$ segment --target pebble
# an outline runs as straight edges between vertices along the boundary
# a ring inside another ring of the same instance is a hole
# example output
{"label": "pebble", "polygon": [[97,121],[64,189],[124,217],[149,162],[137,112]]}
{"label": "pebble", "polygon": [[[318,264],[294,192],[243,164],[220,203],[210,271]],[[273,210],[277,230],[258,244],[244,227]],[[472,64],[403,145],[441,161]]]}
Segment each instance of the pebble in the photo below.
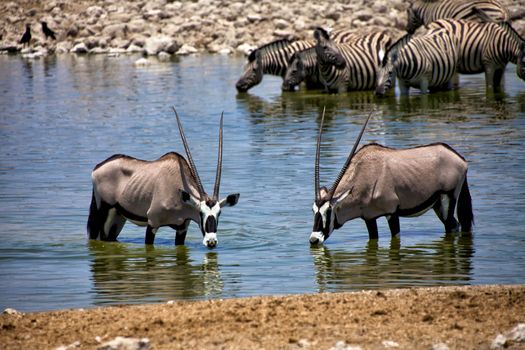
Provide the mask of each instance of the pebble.
{"label": "pebble", "polygon": [[140,339],[136,338],[128,338],[119,336],[114,339],[103,344],[98,347],[97,350],[146,350],[150,349],[150,342],[148,338],[144,338]]}
{"label": "pebble", "polygon": [[24,313],[19,312],[19,311],[13,308],[6,308],[3,312],[3,314],[12,315],[21,315]]}
{"label": "pebble", "polygon": [[449,350],[449,349],[448,345],[447,345],[443,343],[437,343],[439,344],[434,344],[431,349],[432,350]]}
{"label": "pebble", "polygon": [[344,341],[338,341],[334,346],[329,349],[332,350],[364,350],[359,346],[348,345],[345,341]]}
{"label": "pebble", "polygon": [[69,350],[77,348],[79,348],[81,344],[80,341],[75,341],[75,342],[65,346],[61,346],[56,348],[55,350]]}
{"label": "pebble", "polygon": [[492,342],[490,349],[502,349],[508,347],[512,343],[525,343],[525,323],[521,323],[511,330],[504,334],[498,334]]}
{"label": "pebble", "polygon": [[395,348],[399,347],[399,344],[397,342],[390,340],[384,340],[383,342],[382,340],[382,345],[386,348]]}

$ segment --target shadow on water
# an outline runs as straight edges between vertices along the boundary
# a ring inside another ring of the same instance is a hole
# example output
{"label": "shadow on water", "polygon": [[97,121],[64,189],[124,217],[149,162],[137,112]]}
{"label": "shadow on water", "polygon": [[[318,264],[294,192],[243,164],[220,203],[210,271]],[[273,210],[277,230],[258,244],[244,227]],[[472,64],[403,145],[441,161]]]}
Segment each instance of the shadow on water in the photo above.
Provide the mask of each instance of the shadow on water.
{"label": "shadow on water", "polygon": [[377,240],[369,242],[364,250],[352,252],[345,250],[332,250],[325,246],[311,248],[310,252],[313,257],[317,284],[319,292],[325,292],[381,288],[390,288],[414,286],[428,286],[457,284],[468,284],[471,279],[472,259],[474,255],[473,240],[472,235],[458,235],[450,234],[432,242],[403,247],[399,238],[392,238],[390,247],[380,248]]}
{"label": "shadow on water", "polygon": [[141,302],[177,299],[198,299],[206,297],[216,297],[222,294],[224,285],[219,267],[217,252],[206,252],[201,262],[194,261],[191,257],[191,249],[186,246],[179,246],[171,248],[156,247],[152,245],[138,246],[113,242],[89,241],[88,246],[90,258],[90,268],[92,276],[95,304]]}

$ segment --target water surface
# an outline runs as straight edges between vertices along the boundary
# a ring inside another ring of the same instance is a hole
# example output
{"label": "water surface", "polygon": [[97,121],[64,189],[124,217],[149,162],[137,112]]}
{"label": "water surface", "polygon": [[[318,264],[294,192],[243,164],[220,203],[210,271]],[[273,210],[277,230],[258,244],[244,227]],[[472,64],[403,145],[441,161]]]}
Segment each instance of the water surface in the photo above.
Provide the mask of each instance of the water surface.
{"label": "water surface", "polygon": [[[486,92],[482,75],[463,77],[460,90],[434,94],[376,99],[370,91],[328,96],[317,91],[280,92],[280,79],[269,77],[247,94],[237,94],[234,85],[242,69],[243,59],[221,56],[186,57],[144,68],[133,67],[134,56],[114,58],[103,56],[75,57],[70,55],[33,60],[0,55],[0,310],[9,307],[29,311],[128,303],[161,302],[174,299],[201,299],[276,294],[328,292],[397,287],[515,283],[525,283],[525,238],[523,214],[525,207],[525,85],[514,73],[515,65],[508,66],[504,92],[496,94]],[[385,219],[379,219],[380,241],[370,243],[364,222],[356,219],[334,233],[322,248],[310,248],[308,240],[312,228],[313,170],[316,137],[324,105],[327,109],[321,156],[321,184],[330,185],[340,169],[369,110],[377,109],[362,142],[378,142],[391,147],[406,147],[435,142],[447,142],[469,160],[469,179],[476,220],[473,236],[447,235],[433,211],[418,218],[401,219],[401,239],[391,239]],[[158,232],[154,246],[144,246],[144,229],[128,223],[115,243],[87,241],[85,228],[91,194],[90,173],[95,164],[118,152],[144,159],[154,159],[169,151],[183,152],[171,106],[179,111],[201,179],[211,193],[215,174],[219,116],[225,111],[223,179],[220,194],[242,193],[238,206],[224,209],[219,227],[219,246],[212,251],[204,247],[198,226],[192,222],[184,247],[174,247],[174,231],[164,227]]]}

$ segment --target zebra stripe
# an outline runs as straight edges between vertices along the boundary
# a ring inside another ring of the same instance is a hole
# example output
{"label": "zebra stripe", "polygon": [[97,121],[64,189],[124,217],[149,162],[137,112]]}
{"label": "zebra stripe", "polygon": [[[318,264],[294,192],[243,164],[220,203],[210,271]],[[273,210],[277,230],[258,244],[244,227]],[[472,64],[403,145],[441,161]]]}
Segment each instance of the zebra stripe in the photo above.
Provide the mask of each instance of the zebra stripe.
{"label": "zebra stripe", "polygon": [[491,18],[496,21],[510,21],[510,15],[506,7],[496,0],[476,0],[472,1],[458,0],[447,0],[433,1],[417,0],[408,8],[407,13],[408,20],[406,29],[408,33],[413,33],[422,25],[427,25],[432,22],[439,19],[479,19],[478,12],[482,12]]}
{"label": "zebra stripe", "polygon": [[376,83],[377,69],[379,65],[379,51],[385,49],[390,42],[390,37],[384,32],[376,32],[364,35],[351,44],[347,43],[337,43],[330,39],[329,35],[323,28],[319,28],[313,33],[317,41],[316,50],[320,75],[321,80],[327,90],[333,92],[337,92],[353,90],[364,90],[373,89]]}
{"label": "zebra stripe", "polygon": [[277,40],[262,46],[251,52],[248,58],[248,62],[245,66],[243,72],[236,84],[237,91],[244,92],[261,82],[264,74],[278,75],[284,77],[289,60],[293,53],[312,47],[314,43],[310,41],[290,41],[286,39]]}
{"label": "zebra stripe", "polygon": [[520,78],[525,80],[525,63],[523,58],[525,54],[525,41],[514,29],[510,24],[506,23],[482,22],[483,23],[463,20],[439,20],[430,24],[429,28],[432,30],[435,28],[442,28],[455,35],[459,43],[458,52],[459,56],[458,67],[458,72],[462,74],[474,74],[485,72],[486,84],[497,88],[500,87],[504,71],[508,61],[517,65],[517,74]]}
{"label": "zebra stripe", "polygon": [[424,94],[429,90],[448,88],[456,72],[458,57],[458,39],[443,28],[437,28],[421,36],[415,38],[410,34],[405,35],[388,49],[382,61],[378,76],[376,94],[381,96],[394,85],[394,81],[396,77],[399,82],[400,91],[404,95],[408,94],[409,88],[414,87],[419,88]]}

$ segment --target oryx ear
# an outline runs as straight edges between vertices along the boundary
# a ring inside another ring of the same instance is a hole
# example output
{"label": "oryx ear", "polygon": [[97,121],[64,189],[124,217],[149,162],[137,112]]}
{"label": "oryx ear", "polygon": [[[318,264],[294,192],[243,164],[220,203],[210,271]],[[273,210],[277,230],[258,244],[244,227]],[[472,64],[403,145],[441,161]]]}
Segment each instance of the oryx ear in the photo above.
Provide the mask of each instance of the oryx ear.
{"label": "oryx ear", "polygon": [[332,200],[332,204],[333,206],[337,206],[340,203],[352,192],[353,188],[353,186],[351,189],[344,192],[344,193],[337,197],[334,197]]}
{"label": "oryx ear", "polygon": [[235,194],[231,194],[229,195],[225,198],[221,200],[219,204],[221,208],[225,206],[233,206],[237,204],[240,196],[239,192]]}
{"label": "oryx ear", "polygon": [[193,196],[189,193],[182,189],[179,190],[182,202],[190,205],[196,208],[198,208],[200,204],[199,199]]}

